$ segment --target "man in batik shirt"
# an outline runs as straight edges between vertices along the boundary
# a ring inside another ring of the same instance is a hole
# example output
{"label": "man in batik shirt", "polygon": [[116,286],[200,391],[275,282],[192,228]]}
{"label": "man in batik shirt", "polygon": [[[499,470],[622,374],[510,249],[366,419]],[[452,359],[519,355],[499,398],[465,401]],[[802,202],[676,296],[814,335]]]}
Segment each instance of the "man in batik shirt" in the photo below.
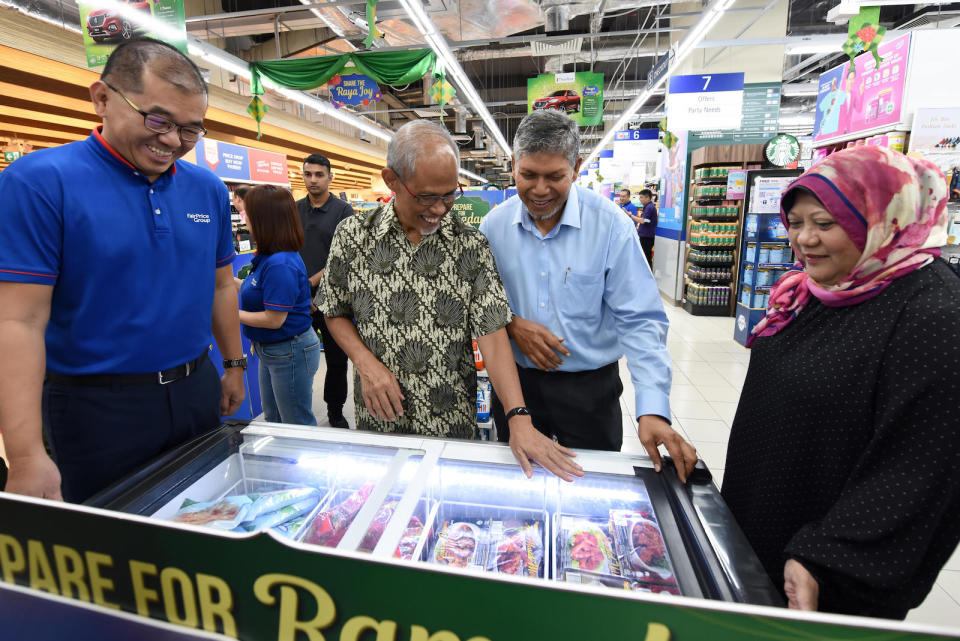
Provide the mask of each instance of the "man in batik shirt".
{"label": "man in batik shirt", "polygon": [[527,475],[532,475],[531,459],[566,480],[583,472],[570,458],[575,455],[535,430],[524,403],[506,329],[512,315],[486,238],[449,210],[463,191],[458,182],[459,156],[457,146],[445,128],[427,121],[415,121],[401,127],[391,141],[382,178],[397,196],[369,215],[350,218],[338,225],[315,302],[325,315],[331,333],[354,363],[357,428],[385,432],[468,439],[476,436],[476,377],[470,335],[476,336],[494,388],[509,411],[510,447]]}

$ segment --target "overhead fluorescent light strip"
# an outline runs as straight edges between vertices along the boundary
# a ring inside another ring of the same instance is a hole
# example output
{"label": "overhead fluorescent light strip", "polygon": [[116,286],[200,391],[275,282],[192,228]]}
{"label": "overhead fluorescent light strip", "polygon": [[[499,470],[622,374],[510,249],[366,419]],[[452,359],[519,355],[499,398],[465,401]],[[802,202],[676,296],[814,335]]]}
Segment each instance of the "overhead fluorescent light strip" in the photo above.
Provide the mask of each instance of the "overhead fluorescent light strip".
{"label": "overhead fluorescent light strip", "polygon": [[512,154],[511,148],[482,100],[451,50],[444,37],[424,10],[420,0],[398,0],[406,12],[409,19],[424,36],[427,42],[440,58],[447,73],[453,80],[462,94],[487,126],[488,130],[496,142],[508,156]]}
{"label": "overhead fluorescent light strip", "polygon": [[[678,67],[691,53],[715,25],[735,0],[714,0],[703,12],[700,19],[691,27],[678,45],[672,64],[674,68]],[[646,88],[625,108],[620,118],[606,133],[587,158],[585,162],[591,162],[604,147],[612,142],[616,131],[623,129],[658,88],[664,84],[668,78],[668,74],[664,74],[654,85]]]}

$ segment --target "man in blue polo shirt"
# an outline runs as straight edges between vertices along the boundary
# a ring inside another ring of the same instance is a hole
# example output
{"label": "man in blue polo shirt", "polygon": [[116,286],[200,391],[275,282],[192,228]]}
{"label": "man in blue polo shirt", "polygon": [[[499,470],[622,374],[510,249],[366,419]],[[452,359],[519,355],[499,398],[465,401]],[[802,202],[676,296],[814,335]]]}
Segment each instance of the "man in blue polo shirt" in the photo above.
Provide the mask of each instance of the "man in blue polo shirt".
{"label": "man in blue polo shirt", "polygon": [[[242,360],[236,292],[233,282],[229,197],[226,187],[211,172],[178,161],[205,131],[201,123],[207,107],[206,86],[196,66],[184,55],[162,42],[142,38],[119,45],[89,92],[103,124],[88,139],[25,156],[0,174],[0,225],[5,231],[0,251],[0,423],[9,461],[8,492],[61,499],[79,503],[168,449],[219,424],[220,416],[234,413],[243,399]],[[233,362],[221,382],[207,356],[212,329],[223,356]],[[46,455],[41,436],[41,423],[54,459]]]}

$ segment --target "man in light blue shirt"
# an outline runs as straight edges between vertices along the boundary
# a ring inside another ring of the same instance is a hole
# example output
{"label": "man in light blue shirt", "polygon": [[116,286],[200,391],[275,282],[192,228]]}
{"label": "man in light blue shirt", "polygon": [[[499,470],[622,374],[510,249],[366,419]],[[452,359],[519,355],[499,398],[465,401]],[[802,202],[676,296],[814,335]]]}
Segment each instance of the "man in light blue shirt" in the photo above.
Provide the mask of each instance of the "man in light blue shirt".
{"label": "man in light blue shirt", "polygon": [[[479,227],[490,242],[514,317],[507,329],[519,368],[521,386],[535,427],[567,447],[620,451],[623,431],[619,399],[623,389],[616,361],[626,353],[635,391],[638,435],[659,470],[658,445],[664,444],[676,463],[680,478],[685,480],[697,461],[696,451],[669,426],[671,365],[665,342],[668,324],[656,286],[631,222],[613,203],[573,183],[580,168],[578,125],[568,117],[550,109],[531,113],[520,123],[514,143],[513,171],[519,193],[489,213]],[[500,438],[509,439],[503,407],[496,401],[492,407]]]}

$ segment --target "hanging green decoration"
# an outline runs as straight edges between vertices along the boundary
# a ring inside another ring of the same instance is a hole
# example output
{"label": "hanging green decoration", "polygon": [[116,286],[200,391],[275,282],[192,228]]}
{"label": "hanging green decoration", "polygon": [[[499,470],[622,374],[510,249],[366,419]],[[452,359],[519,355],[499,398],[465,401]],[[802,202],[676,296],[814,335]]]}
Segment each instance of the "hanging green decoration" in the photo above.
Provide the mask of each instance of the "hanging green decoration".
{"label": "hanging green decoration", "polygon": [[863,52],[871,52],[879,68],[883,60],[880,56],[878,50],[879,44],[887,30],[879,24],[880,6],[872,7],[861,7],[858,15],[851,18],[848,24],[848,38],[842,46],[843,51],[847,54],[850,60],[850,71],[855,74],[854,59]]}
{"label": "hanging green decoration", "polygon": [[258,95],[253,97],[246,110],[248,114],[256,120],[257,124],[257,140],[260,140],[262,134],[261,129],[261,123],[268,110],[267,106]]}
{"label": "hanging green decoration", "polygon": [[366,0],[366,17],[368,25],[368,35],[364,42],[365,47],[368,49],[372,48],[374,41],[379,38],[383,38],[383,34],[376,28],[376,7],[378,0]]}
{"label": "hanging green decoration", "polygon": [[435,80],[433,85],[430,90],[430,96],[433,101],[439,104],[441,113],[441,122],[444,121],[444,105],[451,102],[456,93],[456,91],[450,83],[446,81],[445,69],[441,60],[438,58],[435,65],[433,73]]}

